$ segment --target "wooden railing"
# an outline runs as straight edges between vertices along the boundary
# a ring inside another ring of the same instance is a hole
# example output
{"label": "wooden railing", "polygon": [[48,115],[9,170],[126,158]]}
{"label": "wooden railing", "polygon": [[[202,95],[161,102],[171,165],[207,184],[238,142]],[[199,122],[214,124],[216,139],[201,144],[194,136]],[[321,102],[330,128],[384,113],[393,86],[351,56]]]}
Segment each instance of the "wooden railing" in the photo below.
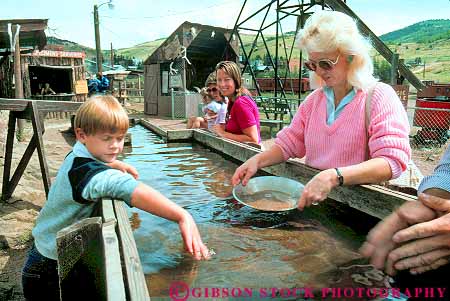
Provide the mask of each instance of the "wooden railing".
{"label": "wooden railing", "polygon": [[[5,200],[11,197],[21,177],[22,176],[35,149],[37,149],[40,165],[43,183],[47,196],[51,184],[46,160],[42,135],[45,131],[43,119],[43,113],[54,112],[75,112],[82,103],[78,102],[47,101],[27,99],[18,99],[0,98],[0,110],[9,110],[9,115],[8,130],[6,142],[2,192],[1,199]],[[18,119],[27,119],[32,121],[33,131],[33,135],[12,177],[10,178],[16,121]]]}
{"label": "wooden railing", "polygon": [[58,232],[57,240],[58,265],[61,293],[61,300],[71,299],[74,288],[86,288],[77,294],[78,298],[82,300],[84,296],[91,300],[121,301],[126,300],[150,300],[147,286],[129,221],[127,212],[122,201],[107,199],[103,199],[98,204],[98,210],[94,217],[86,218]]}

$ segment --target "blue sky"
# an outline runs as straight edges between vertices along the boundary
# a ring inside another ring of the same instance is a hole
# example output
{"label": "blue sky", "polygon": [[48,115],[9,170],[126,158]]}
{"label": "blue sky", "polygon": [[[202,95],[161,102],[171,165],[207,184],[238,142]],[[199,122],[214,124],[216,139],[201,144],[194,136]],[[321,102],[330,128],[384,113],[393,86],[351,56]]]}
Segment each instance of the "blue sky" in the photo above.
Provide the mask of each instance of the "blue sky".
{"label": "blue sky", "polygon": [[[102,49],[109,49],[111,42],[114,48],[123,48],[170,35],[182,22],[186,21],[229,28],[233,27],[244,0],[113,0],[114,8],[110,9],[106,4],[99,7],[101,41]],[[25,18],[44,18],[49,19],[47,34],[53,36],[77,42],[86,46],[94,47],[93,4],[101,4],[107,1],[79,0],[75,1],[53,0],[1,0],[0,19]],[[347,0],[347,5],[362,18],[365,23],[378,35],[402,28],[423,20],[434,19],[450,19],[450,0],[435,0],[431,1],[415,0]],[[247,16],[268,2],[263,0],[248,0],[243,16]],[[287,31],[293,30],[295,18],[287,18],[282,30]],[[299,2],[291,0],[293,4]]]}

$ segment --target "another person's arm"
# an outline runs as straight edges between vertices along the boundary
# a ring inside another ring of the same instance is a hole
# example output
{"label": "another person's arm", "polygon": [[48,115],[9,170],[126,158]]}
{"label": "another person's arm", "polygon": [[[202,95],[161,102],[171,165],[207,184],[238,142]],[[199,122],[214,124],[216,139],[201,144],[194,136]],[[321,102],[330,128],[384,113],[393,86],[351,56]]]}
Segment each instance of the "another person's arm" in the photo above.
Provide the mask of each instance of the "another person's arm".
{"label": "another person's arm", "polygon": [[390,257],[395,264],[394,267],[399,270],[408,269],[414,273],[421,273],[448,263],[448,257],[450,254],[450,147],[448,147],[432,175],[425,177],[418,188],[419,193],[419,201],[436,212],[438,218],[424,223],[417,224],[396,233],[393,238],[393,241],[403,245],[391,252]]}
{"label": "another person's arm", "polygon": [[393,262],[388,257],[389,253],[396,247],[396,243],[392,239],[395,233],[400,230],[404,229],[413,224],[429,221],[436,217],[435,212],[421,203],[414,201],[408,201],[398,208],[394,212],[377,224],[369,233],[360,251],[363,256],[371,258],[371,262],[377,269],[384,269],[389,275],[394,275],[395,271],[393,267]]}
{"label": "another person's arm", "polygon": [[[392,214],[371,231],[362,249],[364,255],[371,257],[376,266],[382,267],[385,262],[387,272],[393,274],[397,270],[409,269],[413,273],[421,273],[438,267],[446,263],[450,246],[450,191],[450,147],[445,153],[433,174],[424,178],[419,187],[419,192],[426,192],[419,194],[419,202],[409,202],[403,205],[396,211],[403,214]],[[412,203],[421,209],[416,212],[411,210]],[[391,252],[394,246],[401,246]],[[390,220],[397,221],[395,226]],[[389,260],[386,259],[390,251]],[[384,244],[386,240],[390,244]]]}
{"label": "another person's arm", "polygon": [[408,269],[414,274],[421,273],[438,268],[449,263],[450,261],[450,199],[443,199],[435,196],[424,194],[419,194],[419,200],[426,206],[434,210],[439,217],[429,221],[416,224],[395,233],[392,240],[400,246],[389,253],[389,262],[391,262],[396,270],[403,270]]}

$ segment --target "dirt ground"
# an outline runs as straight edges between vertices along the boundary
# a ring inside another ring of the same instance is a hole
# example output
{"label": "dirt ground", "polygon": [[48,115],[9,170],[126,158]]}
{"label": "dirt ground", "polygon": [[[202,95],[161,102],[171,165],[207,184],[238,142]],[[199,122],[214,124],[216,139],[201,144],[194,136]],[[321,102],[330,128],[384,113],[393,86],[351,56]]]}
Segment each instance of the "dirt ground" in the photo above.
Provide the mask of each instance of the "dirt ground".
{"label": "dirt ground", "polygon": [[[0,300],[22,300],[20,271],[31,243],[31,230],[40,209],[45,201],[45,194],[42,182],[38,158],[35,152],[11,199],[6,202],[0,204]],[[70,121],[66,119],[46,119],[44,139],[45,150],[50,173],[50,177],[54,177],[65,156],[70,150],[74,142],[74,137],[65,131],[70,127]],[[445,146],[438,151],[433,151],[427,148],[414,150],[414,161],[424,175],[430,174],[437,163]],[[25,134],[26,142],[15,142],[13,157],[14,161],[12,170],[14,170],[24,151],[31,136],[31,123],[27,122]],[[177,129],[184,128],[185,124],[180,121],[165,120],[161,119],[155,122],[168,129]],[[129,103],[126,107],[130,114],[139,117],[143,116],[143,103]],[[5,142],[5,127],[7,123],[7,115],[3,114],[0,117],[0,125],[2,129],[0,137],[0,144]],[[0,148],[0,178],[3,178],[4,150]],[[263,135],[265,147],[269,147],[273,141],[265,131]]]}

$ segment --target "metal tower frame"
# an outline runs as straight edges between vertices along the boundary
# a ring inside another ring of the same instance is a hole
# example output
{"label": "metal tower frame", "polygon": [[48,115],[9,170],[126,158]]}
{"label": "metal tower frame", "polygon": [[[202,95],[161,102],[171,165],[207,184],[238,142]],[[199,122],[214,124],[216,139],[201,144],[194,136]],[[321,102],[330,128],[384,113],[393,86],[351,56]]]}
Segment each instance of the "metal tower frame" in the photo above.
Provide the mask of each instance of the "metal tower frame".
{"label": "metal tower frame", "polygon": [[[286,45],[286,38],[281,25],[281,21],[288,17],[297,17],[296,32],[302,27],[309,16],[313,7],[319,6],[323,9],[339,11],[345,13],[356,20],[358,27],[363,35],[367,36],[371,40],[374,47],[387,61],[391,63],[391,84],[395,84],[398,76],[402,76],[408,80],[411,84],[419,90],[424,88],[423,84],[406,66],[403,62],[403,60],[399,60],[398,54],[393,53],[346,4],[344,0],[269,0],[265,5],[258,9],[245,19],[241,20],[242,13],[246,5],[248,0],[244,0],[244,2],[234,26],[230,40],[235,35],[238,37],[244,58],[244,66],[242,72],[244,73],[248,68],[254,82],[258,94],[261,94],[260,88],[256,80],[255,74],[249,63],[249,59],[256,48],[258,39],[261,38],[266,50],[266,54],[270,59],[270,63],[274,69],[275,97],[277,97],[279,91],[282,97],[286,97],[286,92],[282,83],[282,77],[285,81],[290,73],[289,66],[294,48],[295,38],[289,49]],[[252,31],[257,33],[250,50],[247,54],[239,30]],[[276,43],[274,56],[272,55],[263,32],[263,31],[275,25],[275,39]],[[286,70],[284,75],[280,76],[279,71],[279,56],[280,40],[282,40],[286,63]],[[249,27],[247,23],[254,21],[261,12],[265,14],[258,29]],[[300,51],[299,64],[299,98],[301,98],[302,53]],[[276,15],[275,20],[271,20],[266,23],[268,15],[271,9],[275,9]]]}

